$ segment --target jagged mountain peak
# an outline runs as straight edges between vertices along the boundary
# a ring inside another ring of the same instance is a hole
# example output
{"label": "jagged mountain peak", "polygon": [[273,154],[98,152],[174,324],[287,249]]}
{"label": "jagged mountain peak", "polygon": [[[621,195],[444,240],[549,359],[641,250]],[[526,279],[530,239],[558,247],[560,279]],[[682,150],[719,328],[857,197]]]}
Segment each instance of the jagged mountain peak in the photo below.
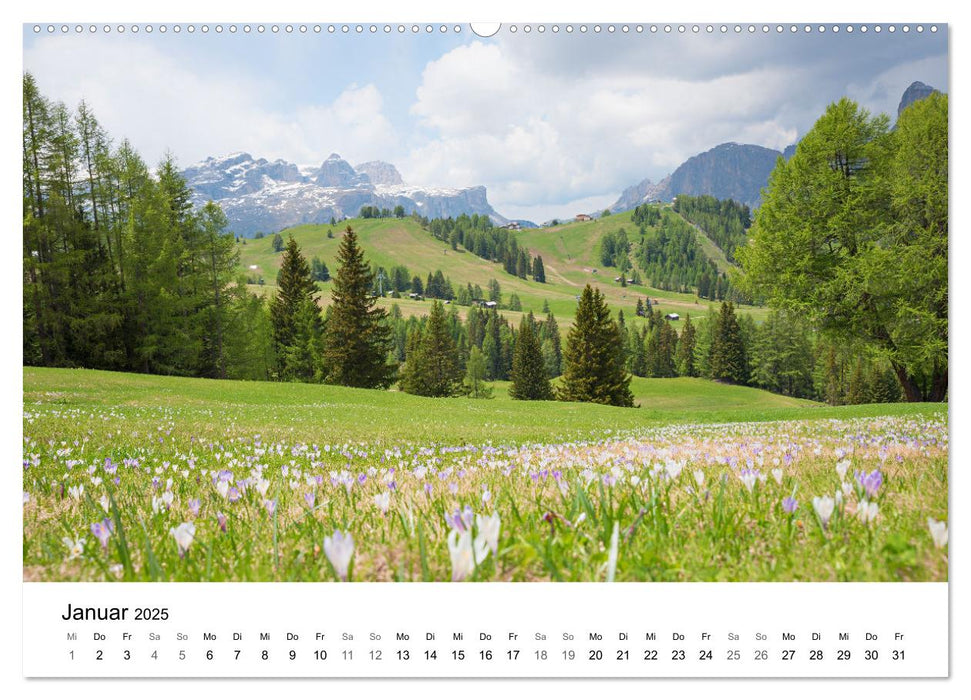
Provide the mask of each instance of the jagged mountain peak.
{"label": "jagged mountain peak", "polygon": [[396,186],[404,184],[401,176],[396,167],[392,164],[382,161],[375,160],[359,164],[353,167],[357,172],[366,175],[374,185]]}
{"label": "jagged mountain peak", "polygon": [[938,90],[919,81],[913,81],[904,92],[898,105],[897,116],[899,118],[902,112],[909,106],[918,100],[923,99],[939,91]]}
{"label": "jagged mountain peak", "polygon": [[229,219],[231,231],[248,237],[258,231],[271,232],[302,223],[323,223],[330,220],[356,216],[363,206],[393,209],[400,205],[409,213],[417,212],[430,218],[479,213],[490,216],[499,225],[508,221],[494,211],[487,199],[486,190],[483,186],[459,188],[406,186],[394,165],[381,161],[370,161],[355,168],[334,152],[319,165],[301,168],[282,159],[270,162],[263,158],[255,159],[248,153],[237,152],[225,156],[208,158],[187,168],[182,172],[193,192],[193,201],[198,207],[210,200],[218,201]]}

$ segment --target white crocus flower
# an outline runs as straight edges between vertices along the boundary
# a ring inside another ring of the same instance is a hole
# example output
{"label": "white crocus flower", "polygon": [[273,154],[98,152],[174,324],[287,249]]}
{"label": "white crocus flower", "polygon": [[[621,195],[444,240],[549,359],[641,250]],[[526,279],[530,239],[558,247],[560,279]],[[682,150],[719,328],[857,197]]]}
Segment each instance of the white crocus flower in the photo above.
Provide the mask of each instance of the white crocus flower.
{"label": "white crocus flower", "polygon": [[607,570],[607,582],[613,582],[615,578],[618,554],[619,534],[619,523],[614,521],[610,543],[610,547],[608,555]]}
{"label": "white crocus flower", "polygon": [[482,552],[487,548],[492,551],[493,555],[497,555],[499,533],[501,521],[498,513],[494,513],[490,516],[486,517],[479,515],[476,516],[476,528],[478,532],[475,543],[476,559],[476,563],[480,563],[485,559],[485,554],[478,556]]}
{"label": "white crocus flower", "polygon": [[928,517],[927,522],[933,541],[936,547],[941,548],[945,547],[948,542],[948,529],[946,521],[938,521],[932,518]]}
{"label": "white crocus flower", "polygon": [[75,500],[80,500],[83,495],[84,491],[84,485],[76,485],[68,488],[68,492],[71,497]]}
{"label": "white crocus flower", "polygon": [[447,538],[447,543],[452,565],[452,582],[461,581],[473,573],[474,564],[471,533],[467,530],[461,532],[452,528]]}
{"label": "white crocus flower", "polygon": [[833,513],[835,506],[835,502],[833,498],[829,496],[815,497],[812,499],[813,508],[825,528]]}
{"label": "white crocus flower", "polygon": [[381,510],[382,514],[386,514],[389,508],[391,495],[389,491],[384,491],[372,497],[374,504]]}
{"label": "white crocus flower", "polygon": [[783,480],[783,470],[779,468],[776,468],[771,470],[772,475],[777,484],[781,485]]}
{"label": "white crocus flower", "polygon": [[221,497],[226,498],[228,494],[229,486],[228,482],[221,479],[216,482],[216,489]]}
{"label": "white crocus flower", "polygon": [[190,522],[184,522],[177,527],[169,529],[170,535],[175,539],[179,552],[180,556],[184,556],[193,542],[195,531],[195,525]]}
{"label": "white crocus flower", "polygon": [[346,581],[348,577],[348,568],[353,555],[354,547],[353,539],[350,533],[343,533],[336,529],[333,536],[324,537],[323,547],[325,554],[341,580]]}
{"label": "white crocus flower", "polygon": [[693,473],[694,480],[699,488],[703,488],[705,480],[705,475],[704,471],[700,469],[696,469]]}
{"label": "white crocus flower", "polygon": [[879,507],[877,502],[870,502],[864,499],[865,500],[860,501],[857,507],[857,515],[864,524],[867,524],[874,521],[878,515]]}
{"label": "white crocus flower", "polygon": [[64,536],[62,541],[69,551],[68,559],[71,560],[83,556],[85,542],[85,538],[78,538],[77,540]]}
{"label": "white crocus flower", "polygon": [[848,469],[851,463],[849,459],[845,459],[840,461],[836,465],[836,470],[838,474],[841,481],[844,480]]}

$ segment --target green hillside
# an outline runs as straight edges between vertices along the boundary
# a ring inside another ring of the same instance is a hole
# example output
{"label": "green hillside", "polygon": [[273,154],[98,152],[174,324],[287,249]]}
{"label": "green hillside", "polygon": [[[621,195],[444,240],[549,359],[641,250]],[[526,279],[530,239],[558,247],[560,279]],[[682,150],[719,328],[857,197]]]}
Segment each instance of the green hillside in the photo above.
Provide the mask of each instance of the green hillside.
{"label": "green hillside", "polygon": [[[424,280],[429,273],[440,269],[455,285],[477,284],[485,290],[492,277],[499,281],[504,302],[515,292],[521,301],[524,312],[540,313],[545,300],[565,331],[573,317],[577,296],[588,283],[600,288],[614,312],[623,309],[628,322],[636,325],[642,321],[633,315],[637,299],[650,298],[663,313],[691,314],[695,318],[707,315],[709,303],[693,295],[655,289],[644,285],[621,286],[615,279],[620,272],[613,268],[603,268],[599,263],[600,241],[604,235],[624,227],[631,232],[631,212],[626,212],[587,222],[572,222],[545,228],[523,230],[516,235],[519,244],[533,256],[543,256],[546,284],[507,275],[500,264],[487,261],[459,247],[456,251],[434,237],[413,219],[351,219],[336,225],[307,224],[286,229],[281,234],[295,237],[308,261],[317,255],[333,271],[342,229],[349,224],[357,232],[368,259],[387,270],[396,265],[406,265],[411,276],[418,275]],[[263,277],[266,293],[272,293],[281,255],[272,251],[272,235],[259,239],[247,239],[239,245],[241,265],[250,277]],[[431,301],[391,300],[382,301],[387,307],[396,302],[405,315],[426,313]],[[751,313],[759,320],[766,312],[758,307],[739,307],[743,313]],[[322,283],[321,304],[329,304],[328,284]],[[699,238],[707,242],[706,251],[714,245],[699,232]],[[518,320],[518,314],[505,311],[511,319]],[[724,255],[715,261],[722,269]]]}

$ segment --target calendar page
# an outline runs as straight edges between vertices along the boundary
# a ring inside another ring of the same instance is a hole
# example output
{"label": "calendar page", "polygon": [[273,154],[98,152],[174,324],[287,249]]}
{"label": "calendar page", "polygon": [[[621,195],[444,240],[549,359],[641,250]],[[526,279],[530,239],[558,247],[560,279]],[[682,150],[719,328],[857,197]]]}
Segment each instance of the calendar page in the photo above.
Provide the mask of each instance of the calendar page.
{"label": "calendar page", "polygon": [[132,22],[81,17],[71,21],[27,20],[22,26],[22,675],[28,679],[203,678],[409,679],[942,678],[949,677],[949,28],[947,22],[681,22],[256,21]]}

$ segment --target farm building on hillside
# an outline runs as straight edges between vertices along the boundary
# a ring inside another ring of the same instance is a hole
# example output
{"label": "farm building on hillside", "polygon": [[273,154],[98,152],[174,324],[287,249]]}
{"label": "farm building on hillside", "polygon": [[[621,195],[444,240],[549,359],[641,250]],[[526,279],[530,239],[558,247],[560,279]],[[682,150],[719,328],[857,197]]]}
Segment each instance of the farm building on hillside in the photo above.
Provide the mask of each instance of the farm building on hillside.
{"label": "farm building on hillside", "polygon": [[579,214],[575,216],[575,221],[580,222],[584,222],[593,220],[591,216],[587,214]]}
{"label": "farm building on hillside", "polygon": [[512,221],[514,222],[510,222],[500,228],[513,231],[517,231],[521,230],[521,226],[518,222]]}
{"label": "farm building on hillside", "polygon": [[498,303],[494,301],[488,301],[480,299],[474,299],[471,301],[471,305],[476,306],[483,308],[496,308],[498,305]]}
{"label": "farm building on hillside", "polygon": [[671,321],[676,321],[680,319],[680,318],[679,314],[675,313],[669,313],[665,315],[665,319]]}

